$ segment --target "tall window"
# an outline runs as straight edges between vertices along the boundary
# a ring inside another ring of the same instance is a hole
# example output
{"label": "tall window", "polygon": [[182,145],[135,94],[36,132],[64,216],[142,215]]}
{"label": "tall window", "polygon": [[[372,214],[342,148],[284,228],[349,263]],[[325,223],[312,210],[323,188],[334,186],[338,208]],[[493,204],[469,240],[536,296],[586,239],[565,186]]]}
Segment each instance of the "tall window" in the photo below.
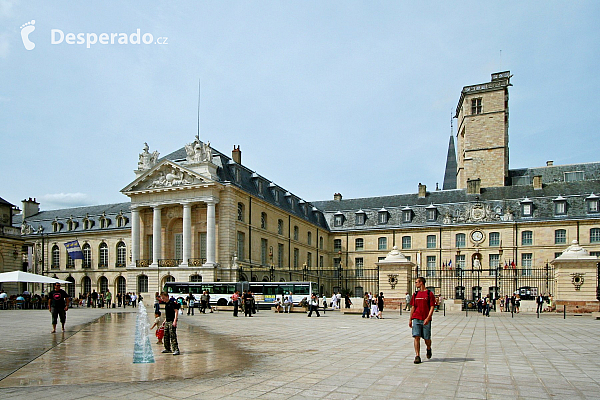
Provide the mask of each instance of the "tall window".
{"label": "tall window", "polygon": [[108,280],[105,276],[101,276],[98,281],[99,283],[99,289],[100,293],[106,293],[108,289]]}
{"label": "tall window", "polygon": [[524,246],[527,245],[531,245],[533,244],[532,235],[532,231],[523,231],[522,234],[522,243],[520,243]]}
{"label": "tall window", "polygon": [[335,227],[339,227],[343,225],[343,214],[339,213],[341,214],[338,214],[334,215],[334,225]]}
{"label": "tall window", "polygon": [[319,268],[322,269],[324,268],[324,258],[323,256],[319,256]]}
{"label": "tall window", "polygon": [[145,275],[139,275],[138,278],[137,287],[137,291],[140,293],[147,293],[148,291],[148,277]]}
{"label": "tall window", "polygon": [[456,247],[459,248],[464,248],[466,245],[466,235],[463,233],[460,233],[456,234]]}
{"label": "tall window", "polygon": [[108,266],[108,253],[109,255],[108,249],[108,245],[104,242],[102,242],[99,246],[99,265],[97,265],[101,268],[107,268]]}
{"label": "tall window", "polygon": [[55,244],[52,248],[52,263],[51,267],[54,268],[60,268],[60,250],[58,246],[56,245]]}
{"label": "tall window", "polygon": [[126,246],[124,242],[123,241],[119,241],[117,245],[117,267],[124,267],[126,266],[127,258]]}
{"label": "tall window", "polygon": [[492,246],[500,246],[500,233],[498,232],[490,232],[489,235],[489,245]]}
{"label": "tall window", "polygon": [[600,243],[600,228],[593,228],[591,229],[590,230],[590,243]]}
{"label": "tall window", "polygon": [[278,219],[278,233],[279,235],[283,235],[284,224],[282,219]]}
{"label": "tall window", "polygon": [[307,266],[309,269],[312,268],[312,254],[311,252],[307,252]]}
{"label": "tall window", "polygon": [[498,267],[500,266],[500,255],[498,254],[489,254],[489,275],[494,276],[497,274]]}
{"label": "tall window", "polygon": [[280,243],[278,245],[278,254],[277,258],[278,262],[278,267],[283,267],[284,249],[284,245]]}
{"label": "tall window", "polygon": [[68,252],[66,252],[66,259],[67,261],[66,268],[71,269],[75,267],[75,262],[73,258],[72,259]]}
{"label": "tall window", "polygon": [[307,232],[307,243],[309,246],[312,245],[312,232],[308,231],[310,232]]}
{"label": "tall window", "polygon": [[178,233],[174,235],[175,243],[175,249],[174,258],[179,260],[183,258],[183,234]]}
{"label": "tall window", "polygon": [[356,215],[356,225],[364,225],[365,223],[365,213],[363,212],[357,212]]}
{"label": "tall window", "polygon": [[436,256],[427,256],[427,267],[426,276],[435,276],[436,262]]}
{"label": "tall window", "polygon": [[465,255],[463,254],[461,255],[457,255],[455,260],[456,262],[455,267],[457,277],[458,276],[464,276],[464,271],[466,266]]}
{"label": "tall window", "polygon": [[324,241],[322,235],[319,239],[319,247],[322,251],[323,248],[323,245]]}
{"label": "tall window", "polygon": [[267,265],[268,261],[267,256],[267,250],[268,244],[267,239],[261,238],[261,265]]}
{"label": "tall window", "polygon": [[334,239],[334,251],[337,252],[341,251],[342,248],[341,239]]}
{"label": "tall window", "polygon": [[427,248],[436,248],[436,236],[434,235],[428,235],[427,238]]}
{"label": "tall window", "polygon": [[82,249],[84,259],[83,260],[83,268],[91,268],[92,264],[92,254],[91,247],[89,243],[85,243]]}
{"label": "tall window", "polygon": [[120,293],[125,294],[126,292],[126,278],[122,276],[118,276],[117,279],[117,293]]}
{"label": "tall window", "polygon": [[89,276],[84,276],[82,280],[82,285],[84,294],[85,293],[91,293],[92,291],[91,286],[92,288],[91,281],[91,280]]}
{"label": "tall window", "polygon": [[267,229],[267,214],[265,212],[261,212],[261,228],[263,229]]}
{"label": "tall window", "polygon": [[244,207],[243,203],[238,203],[238,208],[237,206],[238,213],[238,217],[237,215],[238,221],[244,222]]}
{"label": "tall window", "polygon": [[355,249],[356,251],[360,251],[364,249],[364,239],[362,238],[359,238],[355,239]]}
{"label": "tall window", "polygon": [[237,255],[239,260],[245,260],[245,234],[242,232],[237,231]]}
{"label": "tall window", "polygon": [[435,221],[437,218],[437,209],[434,207],[430,207],[432,206],[428,207],[427,206],[426,213],[427,221]]}
{"label": "tall window", "polygon": [[386,224],[388,221],[388,216],[389,216],[388,212],[384,210],[380,210],[378,213],[378,223],[381,224]]}
{"label": "tall window", "polygon": [[566,200],[564,201],[555,201],[554,203],[555,215],[562,215],[566,214],[566,207],[567,205]]}
{"label": "tall window", "polygon": [[532,254],[530,253],[523,253],[521,258],[522,274],[524,276],[531,276],[532,274]]}
{"label": "tall window", "polygon": [[387,250],[387,238],[385,237],[382,237],[378,238],[378,250]]}
{"label": "tall window", "polygon": [[555,244],[566,244],[567,240],[566,239],[566,230],[564,229],[559,229],[555,230]]}
{"label": "tall window", "polygon": [[296,269],[298,269],[299,263],[299,250],[298,248],[294,248],[293,255],[293,267]]}
{"label": "tall window", "polygon": [[471,113],[472,115],[481,114],[482,112],[482,100],[481,98],[471,99]]}
{"label": "tall window", "polygon": [[402,249],[411,249],[412,245],[412,241],[411,236],[403,236],[402,239]]}
{"label": "tall window", "polygon": [[200,258],[202,259],[206,259],[207,243],[207,233],[205,232],[201,232],[200,235]]}
{"label": "tall window", "polygon": [[410,223],[412,220],[412,216],[413,214],[411,209],[403,209],[402,212],[402,221],[405,223]]}
{"label": "tall window", "polygon": [[299,230],[298,226],[294,226],[293,231],[293,236],[294,240],[298,241],[299,239]]}
{"label": "tall window", "polygon": [[358,278],[362,278],[364,274],[364,261],[362,257],[360,258],[355,258],[356,277]]}
{"label": "tall window", "polygon": [[587,212],[590,213],[598,213],[600,209],[599,206],[599,200],[597,196],[593,194],[587,197],[586,199],[587,207]]}

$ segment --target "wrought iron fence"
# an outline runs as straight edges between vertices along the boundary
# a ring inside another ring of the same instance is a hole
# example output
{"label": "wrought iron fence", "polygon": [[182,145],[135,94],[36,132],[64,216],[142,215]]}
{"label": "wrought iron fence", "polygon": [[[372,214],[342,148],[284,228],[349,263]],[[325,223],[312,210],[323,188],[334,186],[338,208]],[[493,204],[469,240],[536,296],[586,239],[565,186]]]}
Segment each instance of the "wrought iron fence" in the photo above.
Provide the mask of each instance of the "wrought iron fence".
{"label": "wrought iron fence", "polygon": [[159,259],[158,262],[158,266],[162,268],[165,267],[175,267],[179,266],[180,263],[181,265],[182,260],[180,259]]}

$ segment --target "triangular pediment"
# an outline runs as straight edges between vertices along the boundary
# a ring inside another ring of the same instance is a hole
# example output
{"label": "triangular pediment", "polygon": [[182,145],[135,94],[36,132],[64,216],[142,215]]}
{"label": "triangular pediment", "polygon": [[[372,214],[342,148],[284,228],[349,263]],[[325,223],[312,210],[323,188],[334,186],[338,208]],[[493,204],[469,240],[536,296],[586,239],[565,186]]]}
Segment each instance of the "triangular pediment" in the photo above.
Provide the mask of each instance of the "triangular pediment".
{"label": "triangular pediment", "polygon": [[203,186],[215,184],[215,181],[200,174],[168,160],[164,160],[140,176],[120,191],[125,194],[135,192],[146,192],[170,190],[181,188],[188,188],[196,186]]}

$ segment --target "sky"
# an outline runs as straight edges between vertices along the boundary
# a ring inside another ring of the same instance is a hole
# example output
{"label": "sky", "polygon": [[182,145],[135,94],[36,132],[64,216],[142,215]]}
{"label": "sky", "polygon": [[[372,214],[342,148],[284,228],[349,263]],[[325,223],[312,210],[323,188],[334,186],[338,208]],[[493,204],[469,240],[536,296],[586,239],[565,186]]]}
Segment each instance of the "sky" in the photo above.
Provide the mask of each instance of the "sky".
{"label": "sky", "polygon": [[599,161],[600,91],[600,2],[594,1],[460,1],[189,1],[70,1],[0,0],[0,197],[18,206],[24,198],[35,197],[43,210],[129,201],[119,190],[135,179],[134,170],[145,142],[164,156],[195,140],[200,112],[200,138],[230,157],[234,145],[240,145],[243,165],[307,201],[328,200],[338,191],[345,198],[370,197],[417,192],[419,182],[431,189],[442,186],[452,117],[463,86],[489,82],[492,73],[508,70],[513,74],[510,91],[510,168],[538,167],[553,159],[555,165]]}

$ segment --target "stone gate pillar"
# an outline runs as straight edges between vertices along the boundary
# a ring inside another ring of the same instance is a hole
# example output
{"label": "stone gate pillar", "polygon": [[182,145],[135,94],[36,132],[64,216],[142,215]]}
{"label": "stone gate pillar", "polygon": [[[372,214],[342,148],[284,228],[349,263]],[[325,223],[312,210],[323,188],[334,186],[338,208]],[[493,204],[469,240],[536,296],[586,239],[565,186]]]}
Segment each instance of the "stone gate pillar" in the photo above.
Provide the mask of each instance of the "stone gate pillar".
{"label": "stone gate pillar", "polygon": [[598,258],[594,256],[590,256],[588,251],[579,246],[577,240],[573,240],[572,245],[567,248],[562,254],[551,262],[555,269],[555,274],[556,286],[555,293],[552,294],[558,311],[562,311],[565,305],[568,312],[586,313],[599,311],[599,302],[596,298],[597,280],[597,268]]}
{"label": "stone gate pillar", "polygon": [[394,309],[400,309],[405,301],[406,293],[412,293],[412,272],[415,264],[410,261],[394,246],[392,250],[388,254],[385,259],[377,263],[379,270],[379,286],[380,292],[383,292],[385,300],[385,308]]}

